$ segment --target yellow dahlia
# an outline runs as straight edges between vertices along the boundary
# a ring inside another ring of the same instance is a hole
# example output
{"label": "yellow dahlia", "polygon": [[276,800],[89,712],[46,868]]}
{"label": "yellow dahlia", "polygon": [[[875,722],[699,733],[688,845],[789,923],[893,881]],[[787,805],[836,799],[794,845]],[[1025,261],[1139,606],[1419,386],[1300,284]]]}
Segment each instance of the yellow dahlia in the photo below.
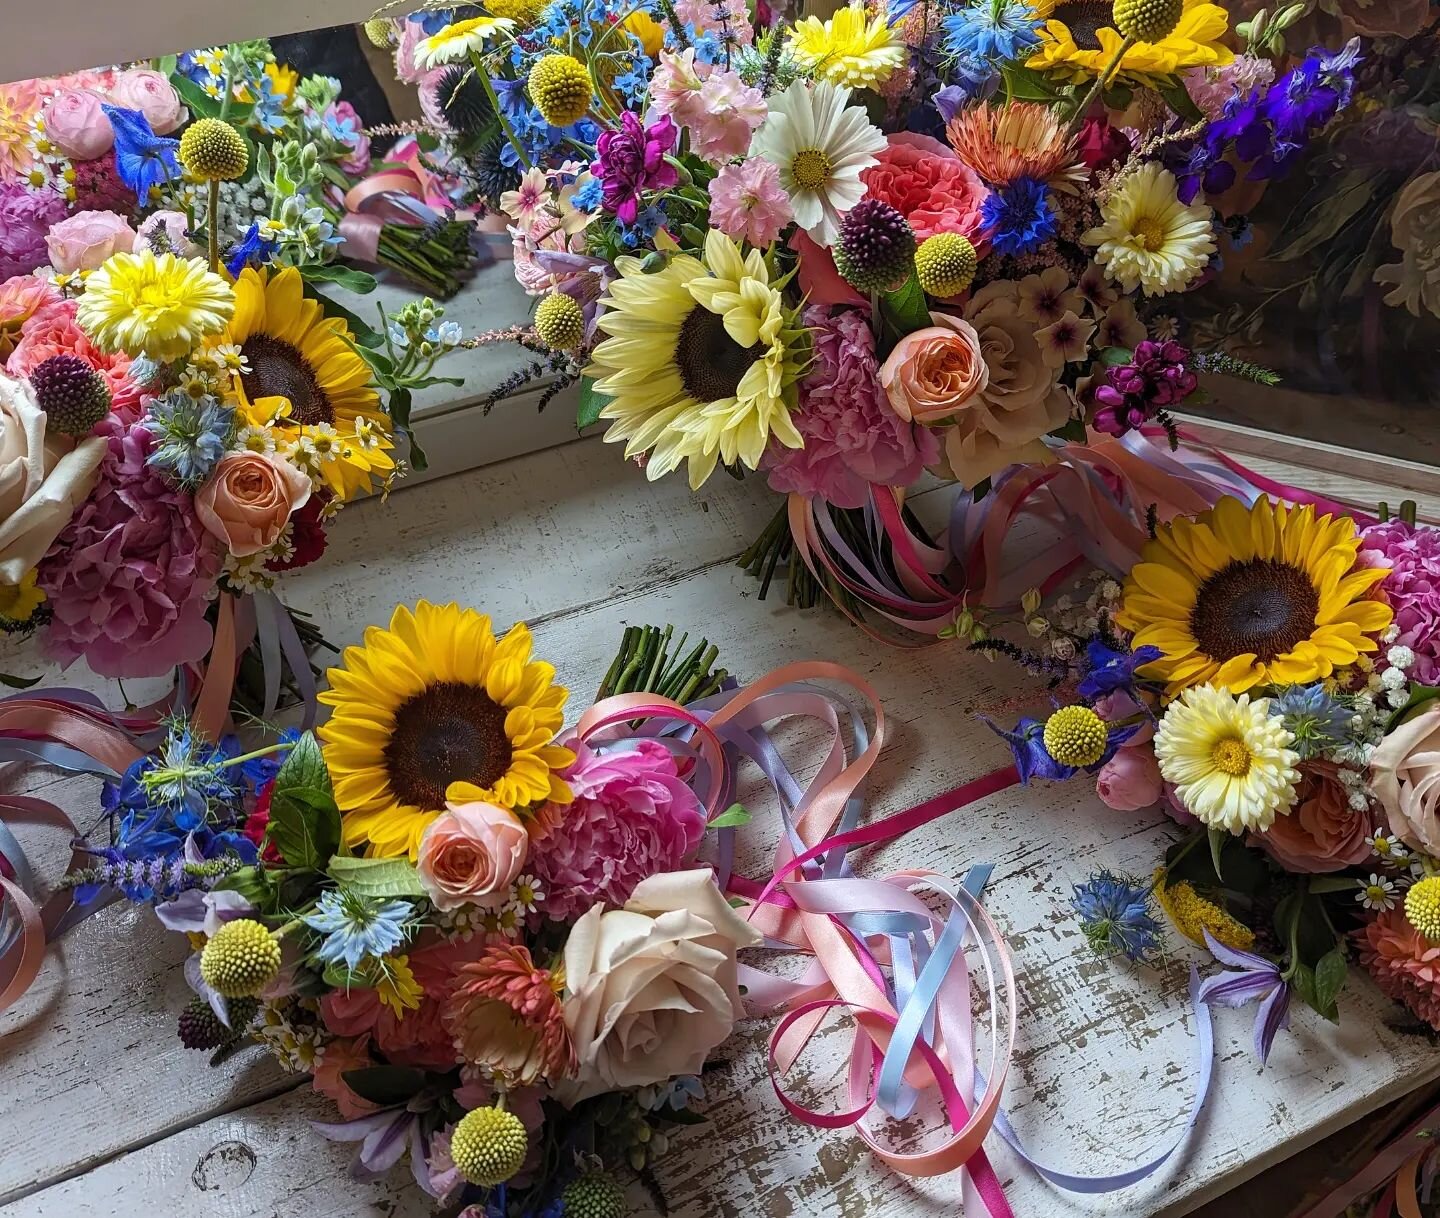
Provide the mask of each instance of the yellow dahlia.
{"label": "yellow dahlia", "polygon": [[[1031,7],[1043,23],[1039,30],[1040,42],[1025,66],[1042,71],[1070,83],[1082,83],[1099,76],[1114,59],[1125,39],[1112,25],[1112,4],[1107,0],[1032,0]],[[1234,53],[1222,43],[1228,27],[1227,10],[1207,0],[1186,0],[1175,28],[1158,42],[1135,42],[1127,49],[1112,79],[1146,86],[1191,67],[1222,66],[1233,61]]]}
{"label": "yellow dahlia", "polygon": [[1183,204],[1178,198],[1176,177],[1156,162],[1150,162],[1124,177],[1100,204],[1102,224],[1081,234],[1082,243],[1097,247],[1095,258],[1105,269],[1107,276],[1131,293],[1138,287],[1148,296],[1184,291],[1201,272],[1216,249],[1212,225],[1212,208],[1202,203]]}
{"label": "yellow dahlia", "polygon": [[721,461],[756,468],[771,435],[787,448],[800,448],[802,440],[790,417],[802,368],[806,333],[784,302],[758,250],[743,256],[737,243],[713,228],[706,238],[704,261],[677,253],[661,271],[646,274],[638,257],[617,259],[618,277],[611,285],[598,325],[609,336],[596,347],[588,374],[596,378],[596,389],[610,398],[600,417],[612,421],[604,439],[625,442],[627,458],[647,452],[646,475],[655,480],[687,461],[690,487],[698,489]]}
{"label": "yellow dahlia", "polygon": [[1222,498],[1213,510],[1162,525],[1127,578],[1117,623],[1135,632],[1134,645],[1159,647],[1161,658],[1140,668],[1141,675],[1167,681],[1170,694],[1192,685],[1212,683],[1240,693],[1259,685],[1305,684],[1327,676],[1379,647],[1375,639],[1393,620],[1391,607],[1364,595],[1388,573],[1388,568],[1355,568],[1359,543],[1353,521],[1345,517],[1316,516],[1313,508],[1274,504],[1262,495],[1251,509],[1232,497]]}
{"label": "yellow dahlia", "polygon": [[247,268],[234,283],[235,313],[220,342],[238,347],[245,363],[232,377],[242,414],[252,427],[271,427],[280,452],[343,500],[370,491],[375,481],[394,470],[390,423],[371,384],[371,366],[356,351],[353,336],[343,320],[326,317],[319,302],[304,296],[300,271],[290,267],[274,273]]}
{"label": "yellow dahlia", "polygon": [[438,606],[422,601],[413,609],[396,607],[388,628],[369,627],[362,645],[345,649],[341,666],[328,671],[329,689],[318,697],[334,710],[319,732],[341,813],[345,845],[365,845],[372,856],[417,858],[421,835],[447,802],[483,801],[516,811],[544,801],[569,802],[572,793],[557,772],[575,760],[572,751],[551,744],[562,723],[566,689],[554,683],[554,666],[530,659],[532,641],[528,628],[519,623],[497,642],[488,617],[453,604]]}
{"label": "yellow dahlia", "polygon": [[77,308],[76,321],[100,350],[169,361],[187,355],[205,339],[223,330],[236,305],[230,285],[208,269],[202,259],[183,259],[171,253],[156,254],[148,249],[138,253],[115,253],[90,275]]}
{"label": "yellow dahlia", "polygon": [[796,22],[789,39],[789,49],[800,65],[822,79],[852,88],[874,87],[885,82],[906,60],[907,50],[897,31],[892,30],[883,14],[870,19],[862,5],[851,4],[824,21],[812,16]]}

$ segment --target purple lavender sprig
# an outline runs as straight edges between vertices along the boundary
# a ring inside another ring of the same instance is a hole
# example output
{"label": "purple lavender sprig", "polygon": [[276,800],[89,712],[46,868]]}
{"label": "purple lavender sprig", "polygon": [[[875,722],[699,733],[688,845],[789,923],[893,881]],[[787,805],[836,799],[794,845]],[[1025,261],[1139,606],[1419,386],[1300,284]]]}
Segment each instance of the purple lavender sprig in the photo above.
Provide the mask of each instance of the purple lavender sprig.
{"label": "purple lavender sprig", "polygon": [[119,890],[132,900],[160,901],[170,899],[189,889],[210,890],[241,867],[241,859],[235,854],[199,862],[187,861],[183,852],[141,860],[123,859],[105,859],[94,866],[69,873],[59,884],[64,888],[109,887]]}

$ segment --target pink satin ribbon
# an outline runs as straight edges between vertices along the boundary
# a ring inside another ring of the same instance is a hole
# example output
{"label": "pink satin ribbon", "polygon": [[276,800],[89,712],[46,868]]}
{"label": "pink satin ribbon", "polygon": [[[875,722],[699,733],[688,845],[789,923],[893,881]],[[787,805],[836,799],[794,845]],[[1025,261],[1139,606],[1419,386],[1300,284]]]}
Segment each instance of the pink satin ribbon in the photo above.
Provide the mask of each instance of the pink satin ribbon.
{"label": "pink satin ribbon", "polygon": [[425,188],[418,175],[408,167],[383,171],[368,176],[345,193],[343,203],[345,213],[337,228],[343,238],[342,253],[370,263],[376,262],[381,231],[387,223],[414,227],[421,227],[434,212],[425,202]]}

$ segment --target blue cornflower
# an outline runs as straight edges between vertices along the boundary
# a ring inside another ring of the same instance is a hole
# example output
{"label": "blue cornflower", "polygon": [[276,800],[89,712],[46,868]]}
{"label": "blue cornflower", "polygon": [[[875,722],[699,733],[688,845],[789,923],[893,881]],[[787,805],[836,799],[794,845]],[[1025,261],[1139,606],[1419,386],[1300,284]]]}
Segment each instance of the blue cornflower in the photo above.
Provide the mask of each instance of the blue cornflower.
{"label": "blue cornflower", "polygon": [[163,472],[176,484],[183,487],[195,487],[205,480],[223,455],[233,431],[235,413],[233,408],[210,394],[193,397],[181,390],[172,390],[151,403],[145,426],[157,441],[147,458],[147,463]]}
{"label": "blue cornflower", "polygon": [[1118,650],[1110,647],[1099,638],[1092,638],[1087,642],[1084,662],[1085,672],[1078,686],[1079,696],[1088,701],[1096,700],[1107,694],[1120,691],[1128,692],[1132,689],[1136,679],[1135,669],[1159,659],[1162,653],[1158,647],[1147,645],[1132,650]]}
{"label": "blue cornflower", "polygon": [[603,186],[599,178],[592,176],[581,186],[574,193],[571,197],[571,202],[576,209],[592,214],[600,208],[602,201]]}
{"label": "blue cornflower", "polygon": [[1056,217],[1048,199],[1048,189],[1045,183],[1028,177],[1022,177],[992,191],[982,203],[981,216],[994,250],[1003,255],[1019,255],[1033,250],[1052,238],[1056,231]]}
{"label": "blue cornflower", "polygon": [[331,889],[322,894],[314,911],[301,917],[305,924],[325,937],[316,957],[326,964],[341,962],[353,973],[365,957],[380,958],[395,950],[409,937],[413,905],[405,900],[368,897],[347,889]]}
{"label": "blue cornflower", "polygon": [[226,268],[232,277],[238,277],[242,270],[249,266],[259,267],[270,262],[277,247],[276,242],[261,234],[260,225],[258,221],[251,224],[242,238],[230,251],[226,261]]}
{"label": "blue cornflower", "polygon": [[1271,713],[1279,718],[1294,737],[1292,747],[1302,760],[1312,758],[1342,743],[1347,735],[1353,713],[1324,690],[1323,686],[1317,683],[1309,686],[1293,686],[1284,690],[1271,703]]}
{"label": "blue cornflower", "polygon": [[1122,954],[1131,961],[1145,961],[1159,946],[1160,923],[1151,915],[1151,888],[1104,870],[1092,875],[1084,884],[1074,886],[1071,904],[1080,919],[1080,924],[1093,950],[1102,955]]}
{"label": "blue cornflower", "polygon": [[620,222],[618,226],[622,242],[629,248],[635,248],[651,240],[657,230],[664,225],[666,218],[664,211],[657,205],[652,205],[640,212],[633,223],[627,224]]}
{"label": "blue cornflower", "polygon": [[1038,27],[1040,23],[1030,5],[1014,0],[981,0],[949,15],[942,21],[944,49],[951,55],[972,57],[982,61],[1015,60],[1025,56],[1039,43]]}
{"label": "blue cornflower", "polygon": [[1216,960],[1232,969],[1205,979],[1198,989],[1198,999],[1208,1004],[1238,1008],[1258,999],[1259,1005],[1254,1026],[1254,1051],[1264,1065],[1278,1030],[1288,1027],[1291,990],[1276,963],[1260,955],[1227,947],[1214,938],[1207,928],[1204,933],[1207,946]]}
{"label": "blue cornflower", "polygon": [[142,204],[147,202],[151,189],[182,176],[178,158],[179,140],[157,136],[141,111],[103,104],[102,108],[109,119],[115,135],[114,149],[117,174],[125,185],[134,192]]}

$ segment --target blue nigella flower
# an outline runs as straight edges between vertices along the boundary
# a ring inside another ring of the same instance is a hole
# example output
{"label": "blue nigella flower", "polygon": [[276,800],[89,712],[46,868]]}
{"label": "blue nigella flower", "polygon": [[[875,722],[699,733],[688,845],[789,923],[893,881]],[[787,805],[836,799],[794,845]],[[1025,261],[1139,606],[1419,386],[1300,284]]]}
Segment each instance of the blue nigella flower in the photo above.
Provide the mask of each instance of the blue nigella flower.
{"label": "blue nigella flower", "polygon": [[1094,950],[1101,954],[1122,954],[1131,961],[1145,961],[1159,946],[1160,925],[1151,912],[1151,888],[1105,870],[1092,875],[1084,884],[1075,886],[1071,903],[1079,918],[1081,927]]}
{"label": "blue nigella flower", "polygon": [[179,140],[157,136],[141,111],[103,104],[102,108],[110,121],[115,135],[114,151],[117,174],[125,185],[134,192],[141,203],[147,202],[151,189],[181,176],[181,169],[178,159]]}
{"label": "blue nigella flower", "polygon": [[1347,736],[1353,712],[1337,701],[1317,683],[1307,686],[1292,686],[1281,692],[1271,703],[1271,713],[1281,719],[1284,725],[1294,736],[1293,749],[1303,759],[1312,758],[1342,743]]}
{"label": "blue nigella flower", "polygon": [[1019,255],[1033,250],[1053,237],[1056,231],[1056,217],[1048,199],[1048,189],[1045,183],[1026,177],[1021,177],[1006,185],[993,190],[982,203],[981,216],[995,251],[1003,255]]}
{"label": "blue nigella flower", "polygon": [[233,430],[235,412],[233,408],[208,393],[196,398],[180,390],[173,390],[151,403],[145,427],[158,441],[147,457],[147,464],[160,470],[179,486],[194,487],[204,481],[224,454]]}
{"label": "blue nigella flower", "polygon": [[1135,669],[1158,659],[1162,653],[1158,647],[1146,645],[1131,651],[1111,648],[1097,637],[1087,641],[1084,661],[1085,671],[1077,690],[1081,698],[1092,701],[1114,692],[1132,690],[1136,679]]}
{"label": "blue nigella flower", "polygon": [[317,953],[317,958],[326,963],[343,962],[350,971],[355,971],[365,957],[381,958],[401,945],[409,936],[409,925],[414,911],[411,902],[399,899],[386,900],[341,889],[331,889],[322,894],[314,911],[300,918],[306,925],[324,936],[324,941]]}
{"label": "blue nigella flower", "polygon": [[1237,1008],[1259,1000],[1254,1029],[1254,1051],[1264,1065],[1278,1030],[1288,1027],[1291,990],[1288,982],[1282,979],[1280,968],[1276,963],[1260,955],[1227,947],[1214,938],[1207,928],[1204,932],[1207,945],[1215,959],[1231,968],[1204,980],[1199,987],[1198,997],[1203,1002]]}
{"label": "blue nigella flower", "polygon": [[1039,42],[1038,29],[1040,23],[1029,4],[1004,0],[981,0],[956,11],[942,21],[944,49],[952,56],[968,56],[982,61],[1013,60],[1026,56]]}

